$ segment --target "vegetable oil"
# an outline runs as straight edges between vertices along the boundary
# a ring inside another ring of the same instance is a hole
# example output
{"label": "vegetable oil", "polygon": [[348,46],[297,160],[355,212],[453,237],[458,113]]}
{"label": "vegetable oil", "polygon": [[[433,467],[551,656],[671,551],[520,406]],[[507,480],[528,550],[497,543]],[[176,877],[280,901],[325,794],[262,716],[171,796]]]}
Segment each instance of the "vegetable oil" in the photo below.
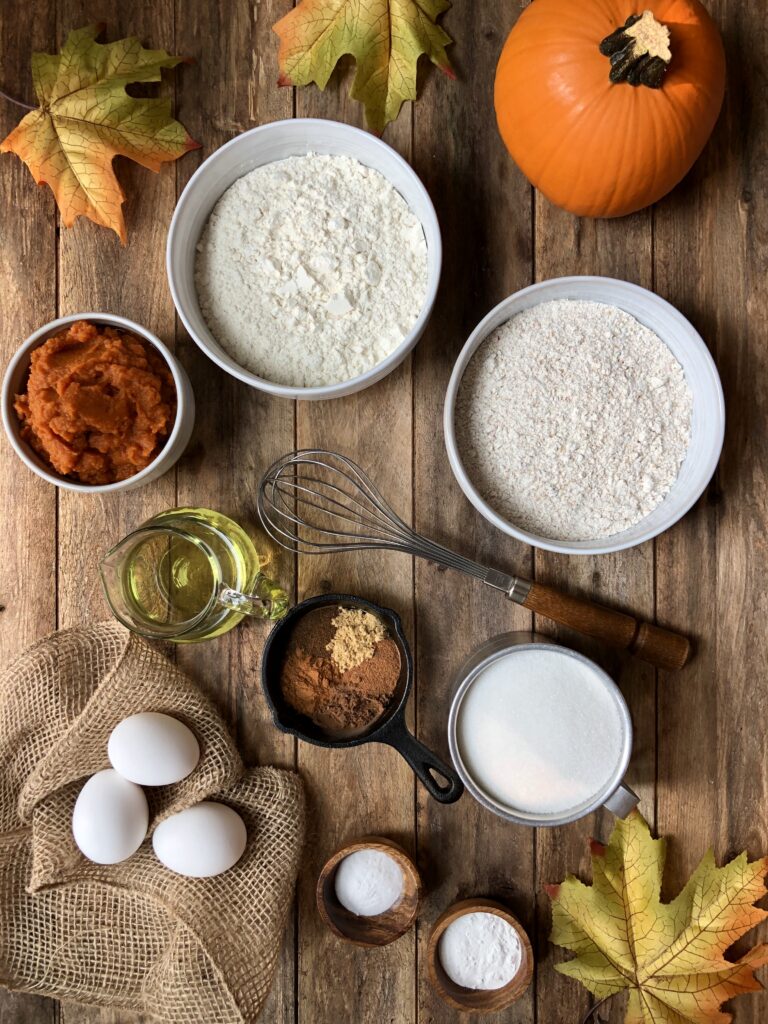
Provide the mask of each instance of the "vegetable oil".
{"label": "vegetable oil", "polygon": [[182,507],[168,510],[153,517],[113,548],[101,563],[101,573],[106,595],[114,613],[125,625],[142,635],[182,642],[200,641],[221,635],[235,626],[247,615],[274,619],[282,616],[288,608],[288,595],[261,571],[267,560],[260,555],[251,539],[239,524],[221,513],[207,508]]}

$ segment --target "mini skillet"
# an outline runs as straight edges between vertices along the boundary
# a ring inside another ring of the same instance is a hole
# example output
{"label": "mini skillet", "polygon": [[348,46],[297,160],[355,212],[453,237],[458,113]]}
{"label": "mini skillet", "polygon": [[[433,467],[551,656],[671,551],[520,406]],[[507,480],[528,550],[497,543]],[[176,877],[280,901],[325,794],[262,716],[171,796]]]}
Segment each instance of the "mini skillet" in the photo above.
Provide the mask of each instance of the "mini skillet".
{"label": "mini skillet", "polygon": [[[464,787],[457,773],[440,759],[410,733],[405,723],[405,710],[413,679],[413,659],[399,616],[393,611],[352,595],[333,594],[314,597],[298,604],[274,627],[267,640],[263,654],[261,676],[263,689],[276,726],[283,731],[315,745],[333,749],[347,748],[370,742],[384,743],[396,749],[405,759],[433,798],[442,803],[453,803],[462,795]],[[398,645],[401,656],[401,670],[393,700],[383,715],[362,731],[339,738],[332,736],[289,706],[284,700],[280,687],[280,670],[293,627],[304,614],[330,605],[361,608],[379,617],[387,626],[391,637]]]}

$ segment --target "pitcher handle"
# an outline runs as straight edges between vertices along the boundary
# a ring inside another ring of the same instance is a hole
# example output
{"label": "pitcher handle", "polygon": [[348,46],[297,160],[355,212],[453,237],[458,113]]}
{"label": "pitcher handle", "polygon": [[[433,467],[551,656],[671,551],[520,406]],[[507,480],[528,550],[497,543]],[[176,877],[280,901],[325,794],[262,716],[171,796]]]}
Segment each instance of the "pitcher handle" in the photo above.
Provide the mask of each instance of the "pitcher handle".
{"label": "pitcher handle", "polygon": [[245,594],[221,583],[217,595],[218,601],[227,608],[252,617],[274,620],[282,618],[286,614],[290,602],[287,594],[280,588],[267,576],[259,571],[254,582],[253,592]]}

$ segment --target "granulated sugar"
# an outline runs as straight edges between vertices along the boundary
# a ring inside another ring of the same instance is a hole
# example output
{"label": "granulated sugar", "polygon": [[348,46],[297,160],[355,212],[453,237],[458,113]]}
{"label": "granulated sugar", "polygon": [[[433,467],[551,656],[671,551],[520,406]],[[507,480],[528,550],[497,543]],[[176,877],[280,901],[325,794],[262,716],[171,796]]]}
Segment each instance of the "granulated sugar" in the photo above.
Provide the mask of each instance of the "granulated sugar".
{"label": "granulated sugar", "polygon": [[597,302],[562,300],[539,304],[518,314],[493,332],[480,346],[466,370],[457,396],[456,429],[460,457],[474,485],[492,508],[515,525],[548,539],[586,540],[610,537],[638,523],[662,502],[677,477],[690,441],[692,398],[681,365],[657,335],[621,309]]}
{"label": "granulated sugar", "polygon": [[585,805],[604,790],[615,774],[624,750],[625,730],[619,703],[593,667],[566,653],[535,648],[503,655],[482,671],[463,697],[457,719],[457,740],[462,761],[473,780],[487,796],[509,810],[535,815],[564,814]]}
{"label": "granulated sugar", "polygon": [[422,225],[400,194],[380,173],[349,157],[312,154],[271,163],[251,171],[233,184],[217,202],[200,239],[196,264],[196,285],[201,311],[215,338],[239,365],[270,381],[288,386],[322,386],[349,380],[373,368],[397,348],[416,323],[424,302],[427,284],[427,249]]}

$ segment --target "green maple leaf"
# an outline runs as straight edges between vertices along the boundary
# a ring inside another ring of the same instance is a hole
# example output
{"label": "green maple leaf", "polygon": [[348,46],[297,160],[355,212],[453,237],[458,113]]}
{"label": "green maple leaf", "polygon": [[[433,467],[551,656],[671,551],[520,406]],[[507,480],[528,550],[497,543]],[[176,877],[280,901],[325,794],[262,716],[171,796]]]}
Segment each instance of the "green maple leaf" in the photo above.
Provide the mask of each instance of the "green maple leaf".
{"label": "green maple leaf", "polygon": [[275,24],[274,29],[281,41],[279,50],[280,84],[301,86],[313,82],[323,90],[339,60],[345,53],[354,56],[357,65],[351,96],[365,105],[367,125],[379,135],[388,123],[396,118],[404,101],[417,99],[416,75],[419,58],[424,55],[449,76],[455,77],[444,48],[453,41],[435,22],[450,5],[449,0],[303,0],[296,8]]}
{"label": "green maple leaf", "polygon": [[733,996],[761,989],[753,970],[768,963],[768,946],[757,946],[736,962],[725,960],[725,952],[735,941],[768,916],[753,904],[767,894],[764,880],[768,870],[768,857],[751,863],[743,853],[721,869],[716,866],[711,850],[703,859],[682,892],[670,904],[661,903],[660,895],[665,857],[665,842],[651,838],[649,827],[637,811],[618,822],[607,847],[592,843],[593,884],[589,887],[570,875],[561,885],[549,887],[553,914],[552,942],[577,954],[575,958],[556,967],[558,971],[581,982],[598,999],[629,989],[629,999],[625,1024],[727,1024],[733,1017],[721,1011],[722,1004]]}

